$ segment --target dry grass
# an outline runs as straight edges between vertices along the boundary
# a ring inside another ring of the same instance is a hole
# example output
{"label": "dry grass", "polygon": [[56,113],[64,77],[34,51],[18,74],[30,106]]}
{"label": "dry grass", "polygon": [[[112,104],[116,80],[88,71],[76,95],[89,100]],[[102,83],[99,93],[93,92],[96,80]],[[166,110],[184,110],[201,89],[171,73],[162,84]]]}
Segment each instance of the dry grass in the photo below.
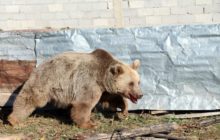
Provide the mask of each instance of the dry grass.
{"label": "dry grass", "polygon": [[4,111],[0,115],[1,120],[0,121],[0,136],[23,135],[27,136],[30,139],[69,139],[73,138],[76,134],[80,134],[80,135],[92,133],[113,133],[114,129],[121,128],[130,128],[130,129],[149,125],[162,123],[167,122],[175,122],[182,126],[182,129],[179,130],[172,133],[172,135],[177,136],[185,137],[189,139],[220,139],[220,124],[215,125],[203,128],[198,128],[198,122],[207,118],[193,119],[176,119],[164,116],[149,115],[148,113],[130,113],[128,117],[120,120],[114,113],[105,113],[105,115],[99,112],[93,113],[91,118],[98,121],[99,127],[94,130],[85,130],[77,128],[70,120],[68,116],[68,110],[52,110],[50,111],[41,111],[35,114],[30,117],[22,124],[14,128],[8,125],[3,123],[8,113],[8,111]]}

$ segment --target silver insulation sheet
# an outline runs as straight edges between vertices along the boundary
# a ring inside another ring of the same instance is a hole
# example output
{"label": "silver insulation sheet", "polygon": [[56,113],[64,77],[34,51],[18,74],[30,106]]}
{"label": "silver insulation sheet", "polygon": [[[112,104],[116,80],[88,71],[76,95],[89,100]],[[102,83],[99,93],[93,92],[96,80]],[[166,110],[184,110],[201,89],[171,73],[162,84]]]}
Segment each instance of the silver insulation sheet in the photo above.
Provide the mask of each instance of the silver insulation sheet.
{"label": "silver insulation sheet", "polygon": [[[4,48],[0,48],[0,59],[5,58],[9,59],[12,57],[18,59],[25,59],[32,60],[33,54],[37,62],[37,66],[46,59],[56,54],[67,51],[84,52],[90,52],[97,48],[102,48],[112,53],[117,58],[127,63],[131,63],[134,59],[140,59],[141,63],[141,67],[139,71],[141,78],[141,87],[144,94],[143,98],[136,104],[129,103],[129,110],[138,110],[142,109],[159,110],[213,110],[220,109],[220,25],[187,25],[133,28],[113,29],[109,28],[101,29],[69,29],[57,31],[43,32],[34,32],[34,48],[29,48],[33,42],[29,40],[24,41],[26,48],[24,51],[14,51],[6,47],[12,47],[9,45]],[[1,55],[3,53],[9,56]],[[29,38],[32,38],[31,33]]]}

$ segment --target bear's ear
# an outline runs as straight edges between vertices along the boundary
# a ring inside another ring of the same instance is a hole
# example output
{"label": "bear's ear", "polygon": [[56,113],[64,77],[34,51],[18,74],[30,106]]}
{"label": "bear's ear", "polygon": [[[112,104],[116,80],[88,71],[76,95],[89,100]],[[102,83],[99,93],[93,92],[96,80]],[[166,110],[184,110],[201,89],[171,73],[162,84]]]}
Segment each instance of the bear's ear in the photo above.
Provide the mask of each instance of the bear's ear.
{"label": "bear's ear", "polygon": [[112,66],[110,69],[110,72],[115,76],[122,74],[124,72],[123,68],[119,65],[114,65],[116,66]]}
{"label": "bear's ear", "polygon": [[140,60],[136,59],[131,65],[131,69],[132,67],[135,71],[136,70],[140,67]]}

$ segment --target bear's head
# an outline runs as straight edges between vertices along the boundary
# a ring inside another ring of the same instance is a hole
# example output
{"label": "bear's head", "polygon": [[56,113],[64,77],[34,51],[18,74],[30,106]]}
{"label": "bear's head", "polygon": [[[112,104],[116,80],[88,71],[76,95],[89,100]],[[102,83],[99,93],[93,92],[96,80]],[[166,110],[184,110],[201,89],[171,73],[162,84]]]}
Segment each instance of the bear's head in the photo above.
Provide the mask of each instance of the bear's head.
{"label": "bear's head", "polygon": [[122,63],[117,63],[113,65],[110,66],[106,74],[105,83],[105,87],[107,91],[107,92],[117,94],[119,94],[129,99],[134,103],[136,103],[138,99],[140,99],[143,95],[140,88],[140,78],[138,73],[137,70],[138,69],[140,65],[140,61],[139,60],[135,60],[131,65],[127,65]]}

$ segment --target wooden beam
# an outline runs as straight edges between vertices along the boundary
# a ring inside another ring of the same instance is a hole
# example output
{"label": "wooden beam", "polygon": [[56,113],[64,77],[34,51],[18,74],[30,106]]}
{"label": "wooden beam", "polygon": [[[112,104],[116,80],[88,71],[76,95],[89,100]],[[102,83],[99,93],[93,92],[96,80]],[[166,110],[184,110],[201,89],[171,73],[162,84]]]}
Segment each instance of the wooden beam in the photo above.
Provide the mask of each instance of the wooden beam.
{"label": "wooden beam", "polygon": [[179,126],[175,123],[163,123],[165,124],[153,125],[144,127],[133,129],[122,129],[116,130],[111,134],[97,134],[83,137],[85,138],[83,139],[90,140],[107,140],[112,139],[110,140],[115,140],[119,138],[122,139],[138,137],[145,135],[149,135],[152,134],[165,132],[168,133],[174,130],[180,129],[179,128]]}
{"label": "wooden beam", "polygon": [[215,124],[220,123],[220,115],[219,117],[207,119],[200,122],[199,125],[203,127],[205,127]]}
{"label": "wooden beam", "polygon": [[150,114],[154,115],[158,115],[170,113],[168,111],[164,110],[153,110],[149,112],[151,113]]}
{"label": "wooden beam", "polygon": [[182,119],[193,118],[198,118],[202,117],[215,116],[220,115],[220,111],[216,111],[218,112],[212,112],[198,113],[185,114],[175,115],[171,114],[173,115],[166,115],[166,116],[174,118]]}
{"label": "wooden beam", "polygon": [[162,138],[170,140],[186,140],[186,138],[182,138],[171,136],[164,134],[153,134],[149,135],[155,138]]}

